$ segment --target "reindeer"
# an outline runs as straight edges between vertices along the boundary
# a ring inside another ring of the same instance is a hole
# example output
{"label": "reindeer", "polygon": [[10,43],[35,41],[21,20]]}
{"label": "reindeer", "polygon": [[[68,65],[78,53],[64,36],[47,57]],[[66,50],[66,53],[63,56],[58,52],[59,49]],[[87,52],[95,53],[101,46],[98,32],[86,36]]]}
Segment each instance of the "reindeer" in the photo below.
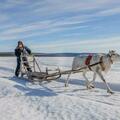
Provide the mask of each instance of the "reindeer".
{"label": "reindeer", "polygon": [[[72,66],[72,70],[75,70],[86,66],[86,69],[82,70],[83,76],[84,77],[86,81],[86,85],[87,89],[95,88],[94,87],[94,85],[93,84],[95,80],[97,75],[98,75],[105,84],[107,89],[107,92],[113,94],[113,92],[110,88],[105,79],[102,73],[103,72],[107,73],[110,69],[112,64],[115,62],[116,62],[120,61],[120,55],[116,53],[116,52],[112,50],[111,52],[110,50],[108,54],[100,54],[92,55],[91,60],[90,58],[89,63],[87,66],[85,63],[86,59],[87,61],[88,56],[76,56],[73,60]],[[93,76],[93,80],[90,82],[87,77],[86,74],[88,71],[92,71],[94,73]],[[68,74],[67,80],[65,82],[65,87],[67,87],[69,82],[69,79],[71,74],[72,73]],[[91,67],[89,66],[92,64],[96,64],[94,63],[99,63],[95,65]]]}

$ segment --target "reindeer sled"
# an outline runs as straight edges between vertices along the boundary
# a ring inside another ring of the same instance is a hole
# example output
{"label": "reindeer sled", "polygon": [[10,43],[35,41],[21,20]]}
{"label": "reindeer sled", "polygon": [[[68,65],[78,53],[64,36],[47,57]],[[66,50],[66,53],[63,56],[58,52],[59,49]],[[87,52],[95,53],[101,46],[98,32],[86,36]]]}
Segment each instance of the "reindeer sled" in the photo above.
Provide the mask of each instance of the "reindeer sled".
{"label": "reindeer sled", "polygon": [[[29,81],[33,82],[37,82],[50,81],[59,79],[62,75],[68,75],[68,77],[66,81],[65,82],[65,86],[68,86],[69,78],[71,74],[79,73],[82,72],[84,77],[86,81],[86,86],[89,90],[90,89],[94,87],[92,83],[95,81],[97,75],[101,78],[106,85],[107,89],[107,90],[109,93],[113,93],[103,76],[102,73],[103,72],[107,72],[110,68],[112,63],[120,60],[120,55],[114,52],[115,51],[111,51],[107,54],[105,54],[93,56],[90,55],[86,57],[85,55],[84,57],[76,56],[73,60],[72,69],[70,70],[62,71],[58,68],[54,70],[51,70],[47,68],[45,72],[42,71],[35,57],[33,56],[21,56],[21,77],[26,77]],[[94,81],[89,82],[88,78],[86,76],[86,72],[88,71],[92,71],[94,73],[93,80]],[[24,58],[25,57],[28,59],[24,60]],[[31,68],[31,70],[28,69]]]}
{"label": "reindeer sled", "polygon": [[[72,69],[72,70],[61,71],[59,68],[59,67],[53,70],[52,70],[48,68],[47,67],[45,72],[44,73],[41,69],[36,59],[33,55],[29,55],[23,56],[22,54],[21,59],[21,70],[20,68],[21,77],[24,77],[33,82],[36,81],[40,82],[44,81],[48,81],[55,80],[59,79],[61,76],[62,75],[72,74],[82,72],[84,69],[89,68],[90,68],[99,64],[101,64],[101,61],[87,66],[79,68],[75,70]],[[31,70],[30,71],[27,69],[31,68]],[[25,58],[27,59],[24,59]]]}

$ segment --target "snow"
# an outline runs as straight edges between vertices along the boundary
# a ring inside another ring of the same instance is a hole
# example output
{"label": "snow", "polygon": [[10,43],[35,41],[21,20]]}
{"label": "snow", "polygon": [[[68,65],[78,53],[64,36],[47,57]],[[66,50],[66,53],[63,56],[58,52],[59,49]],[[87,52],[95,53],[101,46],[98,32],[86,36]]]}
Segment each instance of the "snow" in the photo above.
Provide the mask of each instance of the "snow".
{"label": "snow", "polygon": [[[70,83],[68,88],[64,88],[64,80],[68,77],[66,76],[62,76],[62,78],[56,81],[48,82],[50,83],[44,82],[43,84],[39,85],[38,84],[34,85],[30,83],[24,79],[20,79],[13,77],[14,75],[14,71],[16,64],[16,60],[14,57],[10,58],[6,57],[1,57],[0,60],[0,120],[56,120],[120,120],[120,81],[119,77],[120,73],[120,63],[115,64],[107,75],[105,75],[106,79],[109,84],[111,88],[115,93],[116,94],[111,95],[106,92],[106,89],[104,84],[98,77],[95,83],[96,88],[95,89],[87,90],[84,84],[85,84],[84,78],[82,77],[81,73],[72,75],[71,78]],[[46,58],[37,58],[38,61],[43,71],[47,66],[52,69],[59,65],[61,70],[66,69],[70,69],[72,62],[72,58],[62,58],[58,57],[52,58],[48,58],[44,57]],[[92,79],[92,72],[88,73],[89,79]]]}

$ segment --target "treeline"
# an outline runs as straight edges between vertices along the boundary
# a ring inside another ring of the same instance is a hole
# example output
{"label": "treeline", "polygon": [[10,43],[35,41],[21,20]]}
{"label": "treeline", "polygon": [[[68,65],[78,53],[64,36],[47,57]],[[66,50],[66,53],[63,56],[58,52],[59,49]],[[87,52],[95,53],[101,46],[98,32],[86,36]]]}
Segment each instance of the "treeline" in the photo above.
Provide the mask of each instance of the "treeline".
{"label": "treeline", "polygon": [[[74,57],[78,55],[87,55],[90,53],[33,53],[34,56],[41,57]],[[13,57],[16,55],[12,52],[0,52],[0,57]]]}

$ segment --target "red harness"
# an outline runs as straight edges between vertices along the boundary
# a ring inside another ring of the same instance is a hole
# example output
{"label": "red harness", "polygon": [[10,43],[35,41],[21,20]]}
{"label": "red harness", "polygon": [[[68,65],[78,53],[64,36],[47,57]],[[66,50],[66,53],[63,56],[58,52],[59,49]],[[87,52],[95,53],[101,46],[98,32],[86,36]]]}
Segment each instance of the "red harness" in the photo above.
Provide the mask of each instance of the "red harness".
{"label": "red harness", "polygon": [[93,56],[90,54],[89,54],[85,61],[85,65],[88,65],[86,66],[90,65],[90,62]]}

